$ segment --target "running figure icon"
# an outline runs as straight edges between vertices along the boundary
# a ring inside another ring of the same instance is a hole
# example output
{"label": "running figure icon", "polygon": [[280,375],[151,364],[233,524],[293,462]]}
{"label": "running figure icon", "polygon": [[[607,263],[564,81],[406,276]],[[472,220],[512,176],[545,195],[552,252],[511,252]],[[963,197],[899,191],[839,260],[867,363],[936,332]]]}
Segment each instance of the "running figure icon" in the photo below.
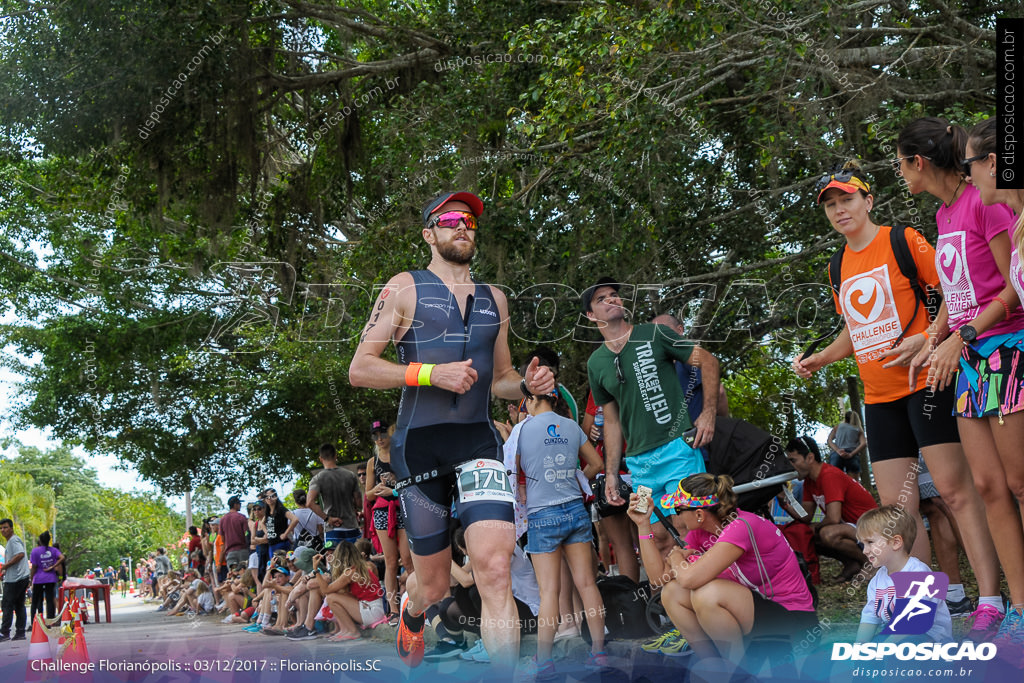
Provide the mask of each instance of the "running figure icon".
{"label": "running figure icon", "polygon": [[890,630],[895,631],[895,627],[905,616],[908,621],[915,617],[930,613],[934,610],[934,604],[924,603],[924,598],[936,598],[940,592],[938,588],[933,591],[928,590],[935,583],[935,576],[930,574],[924,580],[911,582],[907,596],[909,600],[905,605],[903,611],[895,617],[889,626]]}

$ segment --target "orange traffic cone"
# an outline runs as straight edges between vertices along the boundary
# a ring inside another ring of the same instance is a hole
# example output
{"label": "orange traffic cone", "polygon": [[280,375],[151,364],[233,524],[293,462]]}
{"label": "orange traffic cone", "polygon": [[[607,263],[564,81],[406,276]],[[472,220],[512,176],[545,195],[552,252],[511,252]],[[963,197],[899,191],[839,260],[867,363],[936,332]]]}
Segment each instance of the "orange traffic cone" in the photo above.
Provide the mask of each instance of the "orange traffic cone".
{"label": "orange traffic cone", "polygon": [[61,657],[62,664],[73,664],[77,670],[81,671],[83,674],[75,679],[81,683],[92,683],[92,672],[85,666],[89,664],[90,659],[86,645],[84,633],[80,623],[76,623],[74,632],[71,638],[68,639],[65,650]]}
{"label": "orange traffic cone", "polygon": [[[47,670],[44,665],[53,663],[50,644],[43,627],[41,614],[37,616],[33,623],[32,634],[28,652],[28,660],[25,681],[41,681],[46,677],[42,674]],[[33,666],[33,661],[42,663]]]}
{"label": "orange traffic cone", "polygon": [[60,619],[58,646],[58,652],[62,652],[66,637],[73,633],[73,619],[71,609],[71,603],[68,599],[64,604]]}

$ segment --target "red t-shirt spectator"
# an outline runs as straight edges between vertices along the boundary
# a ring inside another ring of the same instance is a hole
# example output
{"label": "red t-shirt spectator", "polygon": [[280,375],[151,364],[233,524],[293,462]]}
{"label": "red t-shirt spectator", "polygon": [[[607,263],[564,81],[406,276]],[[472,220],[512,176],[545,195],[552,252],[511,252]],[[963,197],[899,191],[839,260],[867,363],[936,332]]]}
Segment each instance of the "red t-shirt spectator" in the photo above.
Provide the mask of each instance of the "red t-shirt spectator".
{"label": "red t-shirt spectator", "polygon": [[189,546],[188,544],[189,566],[193,568],[200,568],[198,556],[193,555],[194,551],[202,549],[202,543],[201,539],[198,535],[194,536],[190,535]]}
{"label": "red t-shirt spectator", "polygon": [[227,553],[236,550],[248,549],[245,539],[248,528],[248,521],[246,517],[239,512],[232,510],[225,514],[221,519],[220,523],[221,531],[224,537],[224,551]]}
{"label": "red t-shirt spectator", "polygon": [[864,512],[878,507],[877,503],[868,491],[858,482],[839,469],[827,463],[823,463],[817,481],[807,477],[804,481],[803,500],[808,502],[813,501],[824,512],[828,503],[838,501],[842,503],[841,517],[844,522],[856,523]]}

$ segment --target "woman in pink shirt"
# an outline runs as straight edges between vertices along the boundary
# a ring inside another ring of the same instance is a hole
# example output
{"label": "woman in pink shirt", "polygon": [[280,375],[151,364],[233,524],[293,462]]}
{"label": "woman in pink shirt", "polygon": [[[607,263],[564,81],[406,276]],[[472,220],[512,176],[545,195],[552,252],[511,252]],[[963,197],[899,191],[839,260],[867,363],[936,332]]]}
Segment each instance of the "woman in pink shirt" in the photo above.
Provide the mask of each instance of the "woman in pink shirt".
{"label": "woman in pink shirt", "polygon": [[1004,204],[984,204],[978,189],[964,178],[967,133],[939,117],[914,120],[900,132],[897,142],[899,170],[911,193],[927,192],[944,202],[936,216],[939,237],[936,246],[936,264],[945,299],[942,310],[928,331],[930,345],[912,361],[911,374],[915,378],[920,367],[928,367],[928,387],[940,389],[952,384],[956,387],[954,413],[973,479],[983,501],[990,530],[999,529],[992,536],[1010,590],[1013,609],[1007,610],[993,588],[983,592],[969,638],[989,640],[998,634],[1024,638],[1024,527],[1014,491],[1024,493],[1024,464],[1020,457],[1020,445],[1024,439],[1024,410],[1019,389],[1024,374],[1019,337],[1024,321],[1017,293],[1009,283],[1012,213]]}
{"label": "woman in pink shirt", "polygon": [[[997,188],[998,167],[996,118],[989,118],[975,126],[969,134],[965,154],[967,180],[978,189],[982,203],[987,206],[995,204],[1006,204],[1016,216],[1014,228],[1010,233],[1012,247],[1009,273],[1011,282],[1020,300],[1024,302],[1024,269],[1020,253],[1024,250],[1024,222],[1020,218],[1024,213],[1024,189],[1001,189]],[[1019,411],[1021,397],[1018,393],[1017,404]]]}
{"label": "woman in pink shirt", "polygon": [[664,559],[653,543],[649,513],[637,512],[638,495],[631,493],[628,514],[638,527],[642,558],[653,585],[662,584],[662,604],[674,624],[696,654],[702,657],[720,657],[737,663],[743,656],[743,638],[755,631],[776,634],[809,631],[819,627],[812,598],[793,550],[774,524],[756,515],[737,509],[732,479],[728,476],[699,473],[680,480],[676,492],[651,503],[674,510],[687,530],[686,549],[675,548]]}

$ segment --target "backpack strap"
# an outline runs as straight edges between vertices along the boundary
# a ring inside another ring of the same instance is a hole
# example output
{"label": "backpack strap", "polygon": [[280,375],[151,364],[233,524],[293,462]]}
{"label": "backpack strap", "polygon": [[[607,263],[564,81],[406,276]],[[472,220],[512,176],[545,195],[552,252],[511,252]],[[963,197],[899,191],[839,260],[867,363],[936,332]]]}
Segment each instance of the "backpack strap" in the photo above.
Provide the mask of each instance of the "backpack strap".
{"label": "backpack strap", "polygon": [[830,258],[828,271],[831,288],[838,297],[840,293],[841,277],[841,266],[846,246],[842,245]]}
{"label": "backpack strap", "polygon": [[909,282],[915,296],[920,303],[927,305],[928,298],[923,289],[918,278],[918,269],[906,238],[906,230],[909,226],[899,229],[893,228],[890,232],[890,243],[900,271]]}
{"label": "backpack strap", "polygon": [[[839,296],[841,281],[841,266],[843,257],[845,250],[845,244],[834,253],[830,259],[828,270],[830,285],[836,296]],[[804,360],[814,353],[818,347],[826,337],[822,337],[812,342],[800,357],[800,361]]]}

